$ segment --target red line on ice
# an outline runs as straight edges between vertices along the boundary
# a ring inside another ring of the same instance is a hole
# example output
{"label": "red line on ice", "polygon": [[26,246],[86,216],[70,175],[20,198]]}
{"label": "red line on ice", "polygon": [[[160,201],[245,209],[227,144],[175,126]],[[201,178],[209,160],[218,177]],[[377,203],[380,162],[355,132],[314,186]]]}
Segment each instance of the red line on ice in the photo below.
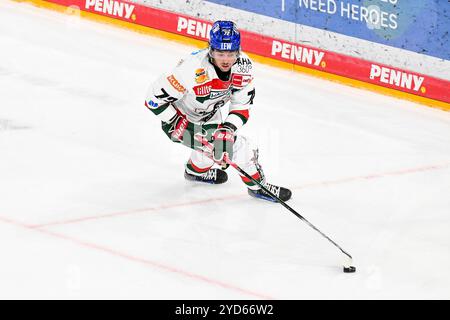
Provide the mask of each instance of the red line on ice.
{"label": "red line on ice", "polygon": [[96,220],[106,218],[129,215],[133,214],[153,212],[162,210],[167,209],[190,206],[195,205],[209,203],[213,201],[224,201],[237,198],[247,196],[245,195],[229,195],[231,196],[209,198],[193,201],[184,202],[165,205],[158,206],[154,207],[143,208],[132,210],[123,211],[100,215],[88,216],[72,219],[56,221],[45,223],[40,224],[28,225],[28,227],[33,228],[42,228],[51,226],[68,224],[82,222],[92,220]]}
{"label": "red line on ice", "polygon": [[147,266],[159,269],[164,271],[173,273],[212,285],[217,286],[261,299],[268,299],[272,300],[273,298],[267,295],[259,293],[232,285],[222,281],[217,280],[198,274],[187,271],[167,265],[162,264],[158,262],[135,256],[93,243],[82,240],[59,233],[43,229],[37,229],[17,221],[4,217],[0,217],[0,221],[19,227],[71,242],[81,246],[103,252],[105,252],[117,257],[123,258],[127,260],[143,264]]}
{"label": "red line on ice", "polygon": [[[241,193],[223,197],[217,197],[179,203],[164,205],[153,207],[122,211],[107,214],[88,216],[72,219],[63,220],[50,222],[39,224],[28,225],[27,227],[39,229],[39,228],[76,223],[93,220],[97,220],[105,218],[110,218],[142,213],[155,212],[166,209],[185,207],[208,203],[214,201],[225,201],[232,200],[244,197],[248,197],[246,193]],[[450,162],[445,163],[420,167],[404,169],[395,171],[351,177],[334,180],[322,181],[310,183],[292,188],[294,190],[298,190],[315,187],[323,187],[357,181],[365,181],[392,176],[398,176],[428,171],[443,169],[450,166]]]}

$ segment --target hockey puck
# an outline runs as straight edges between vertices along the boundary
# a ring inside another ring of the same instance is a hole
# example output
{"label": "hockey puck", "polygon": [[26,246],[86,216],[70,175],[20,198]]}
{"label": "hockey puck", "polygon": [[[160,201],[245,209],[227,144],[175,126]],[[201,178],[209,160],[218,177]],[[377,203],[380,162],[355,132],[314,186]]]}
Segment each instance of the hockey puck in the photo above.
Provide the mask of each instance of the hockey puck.
{"label": "hockey puck", "polygon": [[356,268],[353,266],[344,267],[346,266],[343,267],[343,272],[346,273],[352,273],[356,272]]}

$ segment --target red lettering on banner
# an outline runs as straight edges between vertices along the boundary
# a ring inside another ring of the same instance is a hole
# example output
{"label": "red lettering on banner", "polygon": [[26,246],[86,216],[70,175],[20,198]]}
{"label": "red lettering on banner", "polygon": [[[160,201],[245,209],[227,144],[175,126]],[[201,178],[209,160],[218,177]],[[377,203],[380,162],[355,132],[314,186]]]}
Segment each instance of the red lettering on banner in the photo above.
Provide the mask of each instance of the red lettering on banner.
{"label": "red lettering on banner", "polygon": [[[302,45],[275,38],[262,34],[254,33],[241,29],[242,47],[244,51],[269,58],[322,71],[327,73],[378,85],[400,91],[420,95],[427,98],[443,102],[450,103],[450,80],[419,74],[389,66],[385,66],[356,57]],[[66,7],[77,6],[82,10],[109,17],[113,19],[130,19],[131,24],[139,15],[139,25],[207,41],[212,22],[204,20],[123,0],[46,0],[46,2],[54,3]],[[244,84],[244,80],[235,79],[232,85]],[[219,85],[223,87],[229,87],[229,83]],[[204,90],[214,90],[214,88]]]}

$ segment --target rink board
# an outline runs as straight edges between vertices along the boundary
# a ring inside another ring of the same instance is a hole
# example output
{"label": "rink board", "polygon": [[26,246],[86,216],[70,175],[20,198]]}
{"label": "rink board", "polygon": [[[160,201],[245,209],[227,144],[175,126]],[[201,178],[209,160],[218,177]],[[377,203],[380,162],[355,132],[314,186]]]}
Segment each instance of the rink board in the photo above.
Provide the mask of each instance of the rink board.
{"label": "rink board", "polygon": [[[248,53],[257,61],[310,74],[383,93],[449,111],[450,107],[450,82],[442,79],[390,66],[311,47],[242,30],[242,49]],[[209,21],[121,0],[14,0],[21,2],[30,2],[39,6],[85,17],[117,25],[140,32],[147,33],[169,39],[193,44],[199,47],[205,47],[211,25]]]}

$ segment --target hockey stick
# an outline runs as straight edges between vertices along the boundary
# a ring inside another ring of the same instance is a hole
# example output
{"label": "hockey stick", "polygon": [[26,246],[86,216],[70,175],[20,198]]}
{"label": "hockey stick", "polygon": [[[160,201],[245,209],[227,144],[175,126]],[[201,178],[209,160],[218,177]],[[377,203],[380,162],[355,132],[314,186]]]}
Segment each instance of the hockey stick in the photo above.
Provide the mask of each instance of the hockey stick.
{"label": "hockey stick", "polygon": [[[353,261],[352,256],[348,253],[340,246],[334,241],[305,218],[295,210],[288,205],[282,200],[262,184],[254,178],[233,162],[225,155],[224,159],[226,163],[233,167],[242,175],[249,179],[256,184],[263,190],[273,198],[275,199],[283,206],[296,216],[307,224],[335,246],[347,257],[344,263],[343,268],[344,273],[352,273],[356,271],[356,268],[352,265]],[[200,135],[196,135],[195,138],[198,141],[207,149],[204,151],[205,155],[212,159],[217,163],[212,156],[213,146],[205,137]]]}

